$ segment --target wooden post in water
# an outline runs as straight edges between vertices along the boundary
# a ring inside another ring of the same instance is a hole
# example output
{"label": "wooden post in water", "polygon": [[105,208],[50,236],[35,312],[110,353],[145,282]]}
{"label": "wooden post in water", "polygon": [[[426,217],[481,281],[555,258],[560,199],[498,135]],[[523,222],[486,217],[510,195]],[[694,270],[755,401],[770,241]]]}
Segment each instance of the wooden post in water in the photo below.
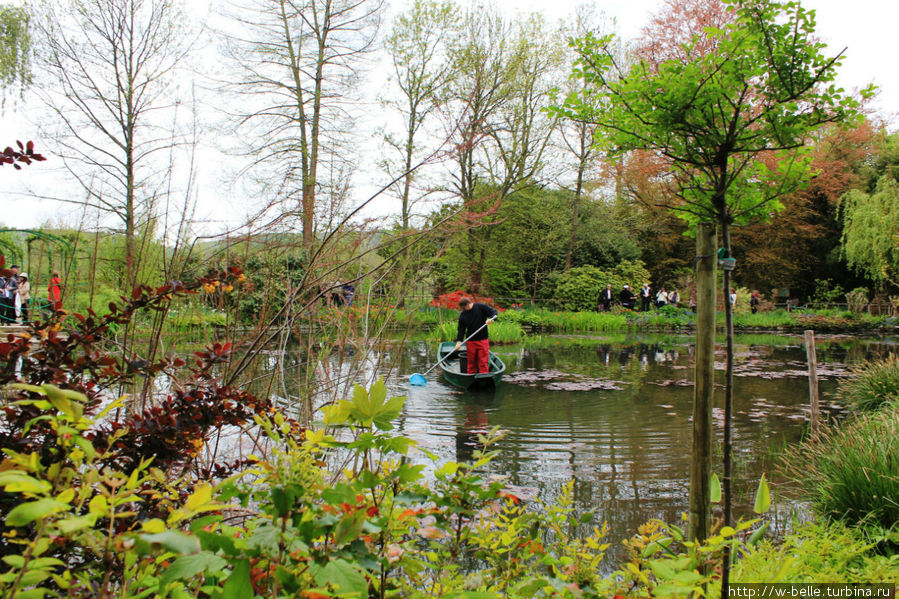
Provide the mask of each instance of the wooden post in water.
{"label": "wooden post in water", "polygon": [[813,329],[804,331],[809,377],[810,407],[811,412],[810,421],[810,431],[812,435],[817,435],[819,426],[819,396],[817,374],[816,349]]}
{"label": "wooden post in water", "polygon": [[715,224],[702,223],[697,226],[696,287],[697,302],[692,451],[690,487],[689,536],[691,540],[702,541],[708,537],[710,528],[711,492],[712,401],[714,390],[714,349],[715,341],[717,238]]}

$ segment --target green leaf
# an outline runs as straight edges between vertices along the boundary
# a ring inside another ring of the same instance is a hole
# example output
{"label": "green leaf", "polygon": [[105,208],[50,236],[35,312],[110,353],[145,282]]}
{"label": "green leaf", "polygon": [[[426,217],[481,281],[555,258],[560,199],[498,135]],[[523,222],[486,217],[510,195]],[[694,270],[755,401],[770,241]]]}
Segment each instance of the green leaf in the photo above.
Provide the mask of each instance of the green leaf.
{"label": "green leaf", "polygon": [[357,511],[350,515],[343,517],[334,529],[334,543],[338,548],[356,539],[361,533],[366,515],[364,511]]}
{"label": "green leaf", "polygon": [[354,388],[352,403],[353,407],[352,414],[358,421],[364,425],[368,426],[371,422],[374,416],[374,411],[372,402],[367,391],[361,385],[356,384]]}
{"label": "green leaf", "polygon": [[716,503],[720,502],[722,498],[721,484],[718,478],[716,473],[711,474],[710,488],[711,502]]}
{"label": "green leaf", "polygon": [[[284,588],[287,593],[296,594],[300,587],[299,582],[295,574],[282,566],[278,566],[274,573],[275,577]],[[243,599],[242,595],[239,599]]]}
{"label": "green leaf", "polygon": [[675,574],[675,575],[672,579],[674,582],[688,586],[691,586],[699,582],[703,579],[703,576],[696,572],[692,571],[682,571]]}
{"label": "green leaf", "polygon": [[250,577],[250,564],[248,560],[239,560],[236,563],[222,590],[222,599],[246,599],[254,597],[254,591]]}
{"label": "green leaf", "polygon": [[368,585],[365,577],[361,569],[341,559],[328,562],[324,567],[319,568],[312,573],[316,584],[323,586],[331,585],[337,588],[341,595],[348,596],[354,595],[360,598],[366,597],[368,593]]}
{"label": "green leaf", "polygon": [[45,498],[36,501],[24,503],[17,506],[10,511],[5,521],[7,526],[25,526],[37,520],[58,512],[68,509],[69,505],[49,498]]}
{"label": "green leaf", "polygon": [[45,589],[39,588],[31,589],[18,591],[15,595],[15,599],[44,599],[49,591]]}
{"label": "green leaf", "polygon": [[762,537],[766,531],[770,523],[771,522],[765,521],[759,528],[752,532],[747,541],[747,545],[752,546],[756,545]]}
{"label": "green leaf", "polygon": [[406,398],[397,396],[389,399],[379,410],[374,420],[374,424],[381,430],[391,430],[393,427],[392,421],[399,417]]}
{"label": "green leaf", "polygon": [[663,580],[672,580],[677,573],[667,560],[655,560],[648,563],[649,567],[658,579]]}
{"label": "green leaf", "polygon": [[159,585],[160,592],[168,586],[172,581],[189,579],[199,573],[210,571],[214,573],[218,572],[224,569],[228,564],[227,560],[209,552],[202,552],[194,554],[188,555],[183,555],[175,559],[160,578]]}
{"label": "green leaf", "polygon": [[369,397],[370,397],[372,406],[376,408],[384,405],[384,401],[387,395],[387,389],[382,379],[378,379],[371,387],[369,391]]}
{"label": "green leaf", "polygon": [[353,405],[349,402],[345,400],[339,400],[336,404],[324,407],[322,410],[324,416],[323,423],[330,426],[339,425],[343,425],[347,423],[352,410]]}
{"label": "green leaf", "polygon": [[98,518],[98,514],[87,514],[85,515],[57,521],[56,525],[62,534],[70,534],[73,532],[93,527],[95,525]]}
{"label": "green leaf", "polygon": [[145,541],[152,544],[158,544],[170,551],[180,554],[190,554],[197,553],[201,550],[199,541],[197,538],[178,531],[169,530],[161,533],[153,534],[143,534],[139,537]]}
{"label": "green leaf", "polygon": [[3,487],[6,492],[15,493],[26,493],[39,494],[48,492],[52,488],[49,482],[36,479],[20,471],[14,470],[4,472],[0,473],[0,487]]}
{"label": "green leaf", "polygon": [[766,512],[770,509],[771,499],[770,490],[764,473],[763,472],[756,494],[755,502],[753,510],[756,514],[762,514]]}

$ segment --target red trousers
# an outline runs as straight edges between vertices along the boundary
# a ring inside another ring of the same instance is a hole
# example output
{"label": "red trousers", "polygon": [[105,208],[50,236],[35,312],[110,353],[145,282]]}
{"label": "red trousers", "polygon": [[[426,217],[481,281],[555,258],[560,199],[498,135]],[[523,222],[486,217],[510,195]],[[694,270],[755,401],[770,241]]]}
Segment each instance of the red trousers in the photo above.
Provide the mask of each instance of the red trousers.
{"label": "red trousers", "polygon": [[471,340],[466,342],[467,357],[467,372],[470,374],[481,373],[485,373],[489,372],[489,339],[484,339],[475,341]]}

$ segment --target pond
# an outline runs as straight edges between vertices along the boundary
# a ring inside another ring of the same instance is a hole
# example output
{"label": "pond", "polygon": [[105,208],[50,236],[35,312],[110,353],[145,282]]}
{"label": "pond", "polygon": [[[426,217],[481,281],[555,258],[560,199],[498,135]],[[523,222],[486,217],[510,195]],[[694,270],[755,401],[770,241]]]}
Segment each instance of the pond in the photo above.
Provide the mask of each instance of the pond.
{"label": "pond", "polygon": [[[427,375],[428,383],[422,387],[408,386],[408,374],[424,371],[435,362],[433,346],[425,343],[408,344],[393,392],[408,396],[398,428],[444,460],[469,460],[478,445],[478,435],[496,426],[506,432],[488,469],[505,476],[524,498],[553,499],[564,483],[573,478],[578,511],[596,511],[595,524],[609,523],[610,562],[622,557],[620,541],[634,533],[639,525],[654,517],[677,524],[688,507],[691,438],[693,338],[687,336],[645,335],[612,337],[550,336],[528,340],[526,345],[495,346],[491,348],[507,363],[507,375],[496,391],[461,391],[444,382],[436,369]],[[738,335],[736,339],[734,422],[735,516],[750,517],[758,477],[767,472],[776,499],[770,516],[780,529],[800,507],[784,499],[774,466],[784,447],[798,442],[807,428],[809,398],[805,348],[801,336]],[[839,379],[855,364],[897,352],[899,338],[818,337],[816,343],[822,410],[837,414],[833,394]],[[717,426],[716,459],[719,463],[723,420],[723,389],[718,390],[713,412]],[[723,342],[715,356],[717,381],[724,383]]]}

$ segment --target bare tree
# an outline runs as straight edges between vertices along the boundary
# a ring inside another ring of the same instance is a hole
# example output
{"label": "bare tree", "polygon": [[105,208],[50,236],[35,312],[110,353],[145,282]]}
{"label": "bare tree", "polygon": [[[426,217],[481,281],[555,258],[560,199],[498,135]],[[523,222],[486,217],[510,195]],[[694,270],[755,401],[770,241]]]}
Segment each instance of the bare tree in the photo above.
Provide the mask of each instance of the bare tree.
{"label": "bare tree", "polygon": [[401,200],[401,230],[408,230],[411,206],[411,194],[414,177],[413,164],[422,151],[422,144],[418,139],[426,122],[440,104],[446,86],[453,75],[446,46],[458,28],[459,20],[457,7],[448,0],[417,0],[408,11],[398,16],[385,44],[392,62],[395,84],[400,93],[398,99],[386,101],[386,105],[398,112],[402,119],[404,128],[401,139],[387,134],[384,139],[397,156],[396,160],[385,159],[382,164],[393,179],[397,170],[403,174],[397,192]]}
{"label": "bare tree", "polygon": [[40,86],[40,92],[61,130],[55,135],[44,125],[46,136],[55,140],[67,169],[85,191],[87,200],[57,199],[89,205],[116,218],[121,224],[125,240],[123,281],[127,286],[135,282],[139,232],[151,233],[154,218],[153,207],[168,185],[165,160],[154,156],[178,145],[172,134],[172,116],[176,103],[173,97],[175,70],[190,44],[185,37],[184,18],[172,0],[44,0],[36,11],[43,18],[34,20],[39,38],[40,71],[49,79]]}
{"label": "bare tree", "polygon": [[[244,73],[234,86],[241,94],[241,108],[238,112],[239,131],[248,138],[255,165],[266,165],[280,174],[278,186],[272,193],[295,207],[290,211],[300,215],[304,248],[311,255],[315,241],[317,201],[321,191],[328,188],[325,197],[344,197],[348,168],[352,163],[347,142],[354,122],[349,111],[363,56],[371,50],[380,22],[383,0],[250,0],[234,7],[232,17],[239,30],[229,34],[227,52]],[[328,171],[322,174],[323,161],[327,161]],[[325,214],[333,212],[325,206]]]}

